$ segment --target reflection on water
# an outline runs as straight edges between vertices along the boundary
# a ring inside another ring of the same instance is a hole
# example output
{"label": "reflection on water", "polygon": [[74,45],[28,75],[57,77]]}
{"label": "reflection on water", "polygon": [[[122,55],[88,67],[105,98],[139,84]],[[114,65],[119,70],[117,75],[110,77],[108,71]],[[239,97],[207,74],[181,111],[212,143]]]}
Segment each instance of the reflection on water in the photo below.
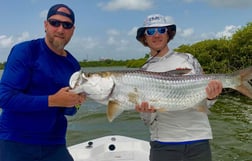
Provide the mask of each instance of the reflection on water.
{"label": "reflection on water", "polygon": [[[213,157],[213,161],[252,161],[252,100],[244,96],[233,94],[227,94],[220,96],[214,107],[211,108],[211,114],[209,115],[209,119],[212,126],[214,138],[211,142]],[[69,125],[67,136],[68,145],[72,145],[98,137],[109,135],[123,135],[137,138],[147,140],[149,139],[149,133],[147,128],[140,119],[138,113],[131,111],[126,111],[111,123],[106,119],[106,106],[97,103],[91,100],[87,100],[82,106],[76,115],[72,117],[68,117]],[[88,68],[88,71],[112,70],[115,68]]]}

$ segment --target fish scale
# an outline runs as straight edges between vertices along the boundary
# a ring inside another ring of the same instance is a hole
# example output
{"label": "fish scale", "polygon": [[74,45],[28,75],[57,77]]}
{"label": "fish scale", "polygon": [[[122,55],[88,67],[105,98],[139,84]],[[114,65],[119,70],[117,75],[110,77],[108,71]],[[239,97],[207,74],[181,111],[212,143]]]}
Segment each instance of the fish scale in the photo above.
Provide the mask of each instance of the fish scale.
{"label": "fish scale", "polygon": [[113,120],[125,110],[134,110],[136,105],[144,101],[148,102],[151,106],[155,107],[158,112],[183,110],[191,108],[200,111],[207,112],[206,98],[207,98],[205,89],[210,80],[219,80],[222,82],[223,88],[232,88],[251,98],[252,98],[252,89],[251,85],[252,75],[252,67],[247,68],[230,74],[213,74],[191,75],[182,75],[188,73],[188,70],[184,70],[163,72],[151,72],[139,70],[131,71],[108,71],[93,73],[85,73],[80,71],[73,74],[70,79],[70,87],[72,87],[72,92],[79,93],[85,93],[90,98],[100,103],[108,105],[107,114],[109,121]]}
{"label": "fish scale", "polygon": [[[193,100],[201,98],[198,95],[201,95],[202,99],[205,97],[204,92],[202,92],[198,94],[196,98],[192,99],[191,98],[190,96],[194,96],[196,95],[191,95],[191,91],[193,90],[198,91],[196,87],[199,87],[204,88],[210,79],[205,81],[200,87],[199,84],[193,85],[191,85],[191,80],[193,79],[183,80],[180,82],[177,80],[173,79],[169,77],[165,77],[161,79],[155,79],[147,77],[143,77],[139,74],[140,75],[136,76],[135,75],[131,77],[126,75],[124,81],[124,76],[119,79],[115,77],[114,80],[115,80],[115,84],[117,84],[117,89],[120,89],[120,91],[114,91],[114,98],[116,98],[119,94],[126,95],[125,93],[131,92],[132,88],[125,89],[125,86],[129,87],[133,87],[137,89],[142,90],[141,93],[148,93],[145,95],[138,94],[143,97],[139,99],[141,100],[139,101],[149,101],[150,104],[157,107],[162,107],[165,105],[167,105],[173,108],[175,108],[175,110],[179,110],[178,107],[182,109],[187,107],[183,107],[189,104],[188,103],[192,104],[194,102],[190,100]],[[173,111],[173,109],[166,109],[169,111]],[[124,100],[120,100],[123,105],[124,101]],[[137,82],[133,80],[142,80]],[[158,102],[156,101],[151,101],[154,100],[159,100]],[[142,103],[140,102],[138,101],[138,103]],[[137,78],[140,77],[139,79]],[[198,101],[193,101],[196,102]]]}

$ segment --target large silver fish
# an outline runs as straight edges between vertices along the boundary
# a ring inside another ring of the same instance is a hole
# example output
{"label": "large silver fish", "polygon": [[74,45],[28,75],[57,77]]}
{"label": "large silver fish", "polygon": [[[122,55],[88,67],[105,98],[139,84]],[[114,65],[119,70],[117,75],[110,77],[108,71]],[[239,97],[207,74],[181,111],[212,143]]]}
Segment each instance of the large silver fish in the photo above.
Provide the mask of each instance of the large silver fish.
{"label": "large silver fish", "polygon": [[[131,110],[135,109],[135,105],[145,101],[149,102],[150,105],[155,107],[159,111],[171,111],[184,110],[188,108],[194,108],[197,110],[206,109],[206,94],[205,89],[209,81],[216,79],[221,81],[223,85],[223,88],[231,88],[238,91],[252,99],[252,66],[242,70],[237,71],[232,74],[214,74],[192,75],[175,74],[172,72],[151,72],[139,70],[123,71],[113,71],[90,73],[85,73],[81,71],[74,73],[71,77],[70,82],[70,86],[75,93],[85,93],[90,98],[100,103],[107,105],[107,116],[109,121],[112,121],[125,110]],[[189,72],[185,70],[181,73]]]}

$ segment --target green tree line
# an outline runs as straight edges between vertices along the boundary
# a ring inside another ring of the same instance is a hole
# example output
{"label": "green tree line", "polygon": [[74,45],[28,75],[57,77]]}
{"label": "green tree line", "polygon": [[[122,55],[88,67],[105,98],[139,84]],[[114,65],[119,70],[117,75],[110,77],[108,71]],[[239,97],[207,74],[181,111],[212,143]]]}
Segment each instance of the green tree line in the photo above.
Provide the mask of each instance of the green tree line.
{"label": "green tree line", "polygon": [[[180,52],[190,53],[196,57],[199,61],[203,68],[206,73],[227,73],[247,67],[252,65],[252,22],[250,22],[245,26],[244,26],[238,30],[229,38],[224,37],[219,39],[210,39],[198,42],[191,45],[186,45],[184,44],[173,50]],[[79,62],[82,67],[91,67],[112,66],[125,66],[129,68],[136,68],[140,67],[145,63],[149,56],[148,52],[143,58],[126,60],[115,60],[109,59],[101,61],[81,61]],[[5,63],[0,63],[0,68],[3,69]]]}
{"label": "green tree line", "polygon": [[187,52],[192,54],[198,59],[206,73],[227,73],[247,67],[252,65],[252,22],[248,24],[235,32],[231,38],[222,38],[218,39],[206,40],[190,45],[182,45],[174,50],[181,52]]}

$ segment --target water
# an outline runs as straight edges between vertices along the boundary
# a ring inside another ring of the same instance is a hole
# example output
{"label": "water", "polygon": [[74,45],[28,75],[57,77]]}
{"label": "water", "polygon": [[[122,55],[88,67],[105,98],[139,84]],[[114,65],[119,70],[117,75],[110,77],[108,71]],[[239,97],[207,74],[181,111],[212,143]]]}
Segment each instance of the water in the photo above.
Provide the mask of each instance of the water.
{"label": "water", "polygon": [[252,100],[244,96],[230,95],[221,96],[221,97],[211,110],[212,114],[209,116],[210,122],[212,126],[214,139],[211,142],[214,161],[252,161]]}
{"label": "water", "polygon": [[[211,114],[208,116],[212,127],[214,140],[211,140],[211,145],[213,157],[213,161],[252,161],[252,100],[242,95],[230,94],[225,94],[220,96],[214,107],[211,108]],[[77,114],[72,117],[68,117],[69,123],[67,138],[68,145],[72,145],[95,138],[107,135],[121,135],[133,137],[145,140],[149,140],[149,133],[148,129],[139,118],[139,114],[133,111],[126,111],[111,123],[106,119],[106,106],[97,103],[91,100],[87,100],[81,107]],[[85,68],[88,71],[111,70],[116,68]]]}

